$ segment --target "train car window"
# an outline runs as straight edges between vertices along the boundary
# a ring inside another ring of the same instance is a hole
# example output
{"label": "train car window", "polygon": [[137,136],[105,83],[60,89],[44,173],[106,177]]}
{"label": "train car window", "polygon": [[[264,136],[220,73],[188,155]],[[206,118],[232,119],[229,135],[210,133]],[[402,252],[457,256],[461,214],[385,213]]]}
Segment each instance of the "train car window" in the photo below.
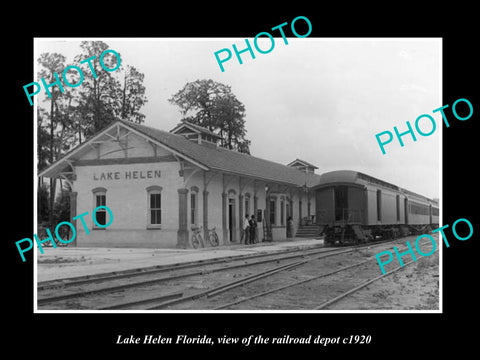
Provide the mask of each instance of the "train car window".
{"label": "train car window", "polygon": [[414,202],[412,200],[410,207],[411,210],[410,213],[416,215],[429,215],[429,206],[428,206]]}

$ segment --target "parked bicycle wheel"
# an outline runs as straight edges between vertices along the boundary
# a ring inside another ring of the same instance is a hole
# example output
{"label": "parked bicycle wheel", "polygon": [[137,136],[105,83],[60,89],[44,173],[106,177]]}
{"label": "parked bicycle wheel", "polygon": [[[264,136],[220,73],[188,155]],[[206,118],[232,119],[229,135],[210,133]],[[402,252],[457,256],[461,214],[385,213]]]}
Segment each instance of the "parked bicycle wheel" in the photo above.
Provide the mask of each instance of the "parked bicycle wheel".
{"label": "parked bicycle wheel", "polygon": [[215,231],[211,231],[209,234],[209,241],[212,246],[219,246],[219,240],[218,236]]}
{"label": "parked bicycle wheel", "polygon": [[71,237],[71,233],[70,228],[62,227],[60,227],[58,232],[60,237],[64,242],[62,242],[57,239],[55,239],[56,244],[59,246],[68,246],[68,242],[70,241]]}
{"label": "parked bicycle wheel", "polygon": [[[37,232],[37,234],[36,234],[39,241],[41,241],[48,238],[49,236],[47,232],[47,226],[45,225],[39,225]],[[52,247],[53,245],[51,241],[47,241],[43,243],[42,242],[42,247]],[[55,240],[55,234],[51,234],[55,242],[56,238]]]}
{"label": "parked bicycle wheel", "polygon": [[200,245],[200,241],[198,237],[201,235],[192,234],[191,239],[191,243],[193,248],[197,249]]}

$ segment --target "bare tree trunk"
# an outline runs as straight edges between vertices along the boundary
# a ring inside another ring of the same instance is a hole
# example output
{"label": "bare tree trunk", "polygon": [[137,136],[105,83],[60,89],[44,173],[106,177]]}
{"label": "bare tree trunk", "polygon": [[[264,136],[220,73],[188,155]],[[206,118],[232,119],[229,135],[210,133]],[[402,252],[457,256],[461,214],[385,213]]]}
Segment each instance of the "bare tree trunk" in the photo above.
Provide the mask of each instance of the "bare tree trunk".
{"label": "bare tree trunk", "polygon": [[125,110],[126,104],[126,73],[125,71],[124,82],[124,86],[123,90],[122,103],[121,116],[123,120],[127,120],[126,117],[126,108]]}
{"label": "bare tree trunk", "polygon": [[[50,165],[53,164],[53,155],[54,151],[53,147],[54,133],[54,94],[52,94],[51,102],[50,121],[50,152],[49,157]],[[54,178],[50,178],[49,213],[49,223],[50,229],[53,228],[53,212],[55,192],[55,182]],[[53,74],[52,77],[53,79]]]}

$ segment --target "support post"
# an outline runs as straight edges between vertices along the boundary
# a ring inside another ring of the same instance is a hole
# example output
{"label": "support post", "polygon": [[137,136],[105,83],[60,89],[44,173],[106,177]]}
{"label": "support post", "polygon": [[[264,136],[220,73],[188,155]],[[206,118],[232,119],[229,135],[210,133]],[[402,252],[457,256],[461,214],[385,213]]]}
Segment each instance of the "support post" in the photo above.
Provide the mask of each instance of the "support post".
{"label": "support post", "polygon": [[177,248],[185,248],[189,247],[188,236],[188,230],[187,226],[188,222],[187,215],[187,199],[188,189],[184,188],[180,188],[178,191],[179,216],[179,225],[177,233]]}
{"label": "support post", "polygon": [[[76,224],[76,220],[72,220],[77,216],[77,197],[78,193],[72,191],[70,194],[70,223],[73,225],[75,229],[77,228]],[[77,235],[75,238],[69,245],[70,246],[76,247],[77,245]]]}
{"label": "support post", "polygon": [[228,237],[227,220],[227,193],[223,192],[222,193],[222,228],[223,242],[225,245],[229,243]]}
{"label": "support post", "polygon": [[243,226],[243,220],[244,216],[243,211],[243,201],[244,197],[241,193],[239,196],[239,223],[238,221],[240,232],[240,239],[242,238]]}
{"label": "support post", "polygon": [[204,240],[207,241],[208,239],[208,196],[209,192],[205,190],[203,192],[203,222],[204,236]]}
{"label": "support post", "polygon": [[299,225],[302,225],[302,195],[300,191],[299,202]]}

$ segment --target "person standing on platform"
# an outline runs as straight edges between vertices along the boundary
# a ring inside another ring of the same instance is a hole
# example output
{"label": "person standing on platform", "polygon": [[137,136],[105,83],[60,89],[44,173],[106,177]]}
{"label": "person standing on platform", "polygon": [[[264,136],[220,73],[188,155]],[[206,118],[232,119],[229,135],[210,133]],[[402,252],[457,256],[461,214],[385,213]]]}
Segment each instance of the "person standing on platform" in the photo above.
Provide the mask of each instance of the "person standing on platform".
{"label": "person standing on platform", "polygon": [[291,216],[289,216],[287,220],[287,238],[289,238],[293,237],[293,220]]}
{"label": "person standing on platform", "polygon": [[246,213],[243,225],[243,229],[242,238],[240,242],[241,244],[242,242],[243,238],[244,239],[244,243],[247,244],[249,243],[250,228],[249,227],[249,217]]}
{"label": "person standing on platform", "polygon": [[255,219],[255,215],[251,215],[251,218],[249,222],[250,234],[250,244],[254,244],[256,241],[256,232],[257,224]]}

